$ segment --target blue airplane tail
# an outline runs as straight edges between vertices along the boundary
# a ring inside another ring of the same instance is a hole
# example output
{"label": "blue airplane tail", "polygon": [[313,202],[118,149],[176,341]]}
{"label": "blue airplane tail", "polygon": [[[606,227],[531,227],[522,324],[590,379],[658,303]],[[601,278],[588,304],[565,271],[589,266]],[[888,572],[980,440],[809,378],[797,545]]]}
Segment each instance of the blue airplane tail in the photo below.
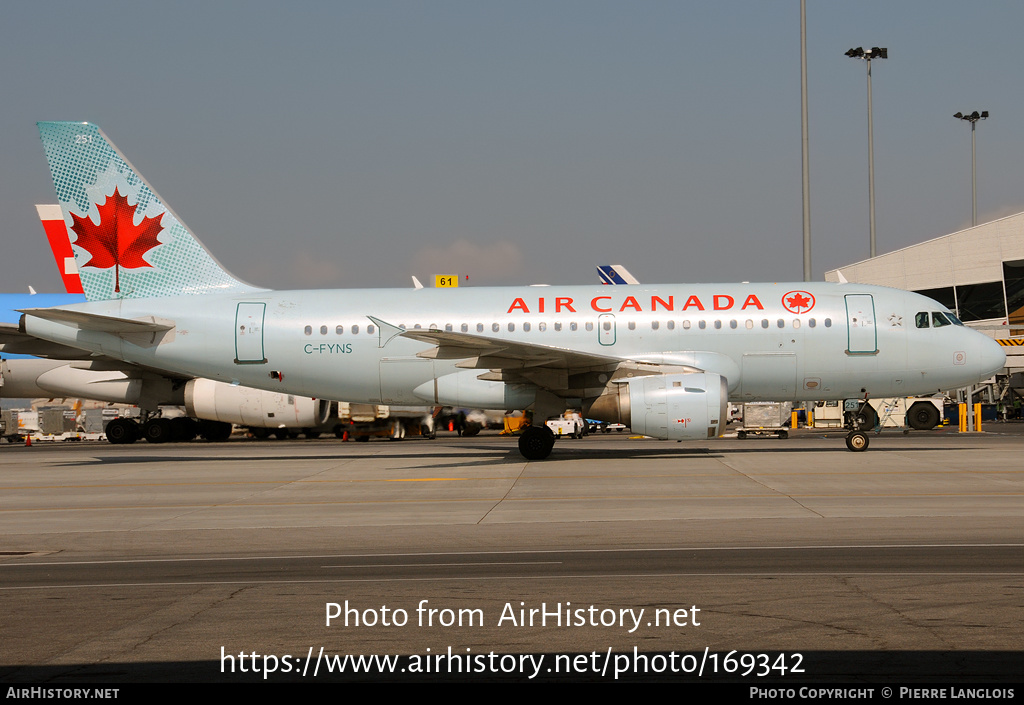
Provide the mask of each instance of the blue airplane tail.
{"label": "blue airplane tail", "polygon": [[253,291],[258,289],[239,280],[225,270],[96,125],[79,122],[39,122],[38,126],[64,219],[71,241],[84,292],[88,300],[158,297]]}

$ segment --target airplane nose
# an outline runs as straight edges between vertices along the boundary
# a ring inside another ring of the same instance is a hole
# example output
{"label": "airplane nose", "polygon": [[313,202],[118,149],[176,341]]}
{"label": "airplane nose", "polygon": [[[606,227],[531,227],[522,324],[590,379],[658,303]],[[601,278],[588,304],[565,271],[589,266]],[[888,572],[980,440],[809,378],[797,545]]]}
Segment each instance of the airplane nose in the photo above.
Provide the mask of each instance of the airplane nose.
{"label": "airplane nose", "polygon": [[997,372],[1005,366],[1006,362],[1006,357],[1002,347],[996,341],[984,335],[978,342],[978,347],[976,359],[979,361],[979,367],[982,371],[984,376],[988,376]]}

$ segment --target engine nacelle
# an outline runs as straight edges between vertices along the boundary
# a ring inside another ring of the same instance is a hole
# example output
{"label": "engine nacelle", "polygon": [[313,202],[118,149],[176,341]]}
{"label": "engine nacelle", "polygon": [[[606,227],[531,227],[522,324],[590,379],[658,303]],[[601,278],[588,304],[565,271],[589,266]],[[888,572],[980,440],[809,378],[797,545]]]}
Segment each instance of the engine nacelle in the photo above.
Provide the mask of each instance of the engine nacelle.
{"label": "engine nacelle", "polygon": [[726,378],[709,372],[685,374],[651,375],[632,379],[625,383],[610,385],[606,392],[584,407],[587,417],[625,424],[637,433],[657,438],[676,440],[697,440],[721,436],[727,423],[728,389]]}
{"label": "engine nacelle", "polygon": [[313,428],[326,423],[330,412],[330,401],[320,400],[232,385],[203,378],[189,380],[185,389],[185,404],[188,415],[202,419],[226,422],[252,427],[273,428]]}
{"label": "engine nacelle", "polygon": [[159,405],[180,405],[183,401],[180,387],[176,388],[173,380],[158,376],[127,372],[117,369],[104,369],[102,364],[79,361],[32,359],[5,360],[0,366],[3,384],[0,388],[0,396],[15,397],[76,397],[113,403],[126,403],[154,409]]}
{"label": "engine nacelle", "polygon": [[536,401],[536,387],[525,384],[509,384],[504,382],[483,380],[478,379],[480,371],[470,370],[442,376],[419,386],[413,390],[413,394],[424,401],[433,404],[463,408],[496,409],[506,410],[527,408]]}

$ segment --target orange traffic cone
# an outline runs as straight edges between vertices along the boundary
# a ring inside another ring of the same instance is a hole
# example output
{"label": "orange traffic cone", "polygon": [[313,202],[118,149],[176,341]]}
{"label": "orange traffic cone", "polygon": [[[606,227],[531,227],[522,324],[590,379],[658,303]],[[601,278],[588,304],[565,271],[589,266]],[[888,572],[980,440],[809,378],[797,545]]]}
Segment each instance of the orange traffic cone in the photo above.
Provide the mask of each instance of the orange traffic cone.
{"label": "orange traffic cone", "polygon": [[25,440],[26,440],[25,445],[26,447],[30,447],[32,446],[31,437],[30,435],[26,435]]}

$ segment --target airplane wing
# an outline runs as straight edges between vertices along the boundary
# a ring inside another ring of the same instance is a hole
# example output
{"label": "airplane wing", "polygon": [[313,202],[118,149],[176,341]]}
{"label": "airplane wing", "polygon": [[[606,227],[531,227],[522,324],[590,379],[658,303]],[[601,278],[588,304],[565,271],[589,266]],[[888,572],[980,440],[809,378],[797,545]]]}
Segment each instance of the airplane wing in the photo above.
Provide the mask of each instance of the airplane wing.
{"label": "airplane wing", "polygon": [[488,370],[477,379],[510,383],[529,383],[560,396],[583,396],[603,387],[609,381],[626,381],[630,378],[672,372],[688,372],[699,371],[694,365],[673,361],[644,361],[608,356],[576,350],[508,340],[501,340],[473,334],[432,329],[402,329],[370,316],[380,329],[382,345],[396,335],[437,346],[419,353],[418,357],[430,359],[462,360],[455,364],[457,368]]}
{"label": "airplane wing", "polygon": [[574,350],[506,340],[498,340],[472,334],[429,329],[423,330],[412,329],[404,331],[401,336],[437,345],[434,349],[419,353],[419,357],[435,359],[464,359],[455,366],[470,369],[520,369],[534,367],[547,367],[571,370],[575,372],[613,370],[624,361],[620,358],[592,354]]}

